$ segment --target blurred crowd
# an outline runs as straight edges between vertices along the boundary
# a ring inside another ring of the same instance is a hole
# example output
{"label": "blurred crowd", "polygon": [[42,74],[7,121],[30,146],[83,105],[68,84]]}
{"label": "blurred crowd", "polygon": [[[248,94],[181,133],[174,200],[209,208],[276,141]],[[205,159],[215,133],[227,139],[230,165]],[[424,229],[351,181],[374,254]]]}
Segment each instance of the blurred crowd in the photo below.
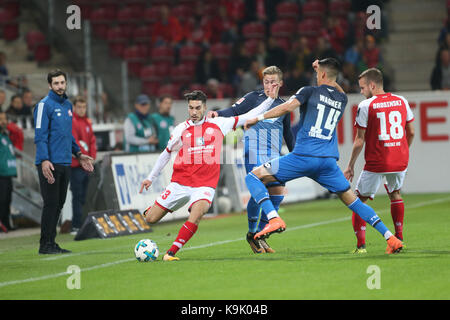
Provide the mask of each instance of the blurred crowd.
{"label": "blurred crowd", "polygon": [[[437,41],[439,46],[436,54],[435,63],[434,67],[431,74],[430,80],[431,90],[450,90],[450,17],[447,13],[447,18],[444,25],[440,31]],[[447,1],[447,11],[450,12],[450,3]]]}

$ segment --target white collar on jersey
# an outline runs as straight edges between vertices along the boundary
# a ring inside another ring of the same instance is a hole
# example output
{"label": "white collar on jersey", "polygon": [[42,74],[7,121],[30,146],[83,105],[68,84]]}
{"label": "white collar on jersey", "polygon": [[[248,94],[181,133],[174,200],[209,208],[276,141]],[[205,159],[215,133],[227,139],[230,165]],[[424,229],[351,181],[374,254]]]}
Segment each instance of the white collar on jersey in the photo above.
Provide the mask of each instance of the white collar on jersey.
{"label": "white collar on jersey", "polygon": [[188,124],[192,126],[202,125],[206,120],[206,116],[205,116],[199,121],[194,123],[192,120],[188,120]]}

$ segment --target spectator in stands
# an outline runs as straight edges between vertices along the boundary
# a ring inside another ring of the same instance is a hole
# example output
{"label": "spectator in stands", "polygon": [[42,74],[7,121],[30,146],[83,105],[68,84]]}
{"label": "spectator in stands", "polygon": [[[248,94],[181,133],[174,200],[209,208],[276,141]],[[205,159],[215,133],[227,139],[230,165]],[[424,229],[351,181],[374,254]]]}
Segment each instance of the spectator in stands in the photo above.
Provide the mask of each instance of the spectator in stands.
{"label": "spectator in stands", "polygon": [[277,43],[275,38],[273,37],[269,37],[267,41],[267,53],[265,61],[265,65],[269,66],[273,65],[278,66],[281,70],[285,70],[286,68],[286,53]]}
{"label": "spectator in stands", "polygon": [[222,74],[220,71],[219,64],[218,60],[214,58],[210,50],[207,49],[203,51],[201,56],[198,60],[196,66],[196,80],[198,83],[205,84],[207,80],[212,78],[224,80],[221,76]]}
{"label": "spectator in stands", "polygon": [[431,86],[432,90],[450,90],[450,53],[448,49],[441,49],[440,52],[440,59],[436,63],[435,67],[433,69],[431,76]]}
{"label": "spectator in stands", "polygon": [[212,28],[212,24],[210,19],[206,17],[200,18],[197,17],[193,19],[193,24],[189,40],[194,43],[202,46],[206,48],[210,46],[213,32]]}
{"label": "spectator in stands", "polygon": [[7,115],[5,112],[0,112],[0,231],[7,232],[13,229],[10,223],[10,208],[12,197],[13,186],[11,178],[17,175],[16,163],[15,153],[11,142],[8,136],[7,126],[8,122]]}
{"label": "spectator in stands", "polygon": [[[93,131],[91,121],[86,115],[87,113],[87,101],[81,96],[77,96],[73,102],[72,134],[82,153],[89,156],[95,160],[97,152],[96,142],[96,138]],[[82,211],[86,198],[89,179],[89,174],[80,165],[78,159],[72,158],[70,178],[70,188],[72,192],[72,226],[71,233],[76,234],[81,227],[82,221]]]}
{"label": "spectator in stands", "polygon": [[314,71],[312,68],[312,63],[317,59],[321,59],[326,57],[330,57],[338,59],[338,56],[336,52],[331,46],[329,42],[323,37],[318,37],[317,42],[317,44],[315,48],[311,53],[306,60],[305,67],[307,72],[314,73]]}
{"label": "spectator in stands", "polygon": [[173,101],[172,97],[168,95],[164,95],[160,97],[159,96],[158,112],[151,114],[151,116],[156,127],[158,143],[158,151],[163,151],[166,147],[171,135],[172,131],[174,127],[175,118],[170,114],[171,112]]}
{"label": "spectator in stands", "polygon": [[257,47],[257,49],[255,55],[255,59],[258,61],[259,65],[264,66],[266,65],[267,54],[267,50],[266,45],[264,41],[259,41]]}
{"label": "spectator in stands", "polygon": [[128,114],[124,124],[124,137],[125,151],[130,152],[154,152],[157,150],[158,140],[156,136],[156,130],[155,125],[149,113],[150,109],[150,100],[148,96],[143,93],[136,98],[134,108],[135,106],[135,111]]}
{"label": "spectator in stands", "polygon": [[345,51],[344,58],[344,62],[348,62],[356,66],[358,66],[362,58],[362,56],[364,49],[364,42],[362,39],[358,39],[354,44]]}
{"label": "spectator in stands", "polygon": [[3,104],[5,103],[6,97],[6,92],[2,89],[0,89],[0,112],[3,111]]}
{"label": "spectator in stands", "polygon": [[155,23],[153,27],[152,38],[153,42],[156,46],[165,45],[170,45],[174,46],[178,44],[183,38],[183,31],[180,24],[179,20],[175,17],[170,15],[170,10],[168,6],[162,5],[160,11],[161,15],[159,20]]}
{"label": "spectator in stands", "polygon": [[23,104],[23,109],[30,113],[30,115],[32,114],[32,110],[34,106],[33,99],[33,95],[30,89],[24,89],[21,96]]}
{"label": "spectator in stands", "polygon": [[285,80],[286,94],[288,95],[292,95],[302,87],[310,85],[311,81],[311,75],[309,76],[308,77],[306,72],[302,72],[300,68],[296,67],[291,72],[287,74],[287,76]]}
{"label": "spectator in stands", "polygon": [[298,69],[301,73],[306,70],[306,61],[311,52],[308,46],[308,41],[306,37],[302,36],[297,40],[293,43],[293,47],[289,54],[288,59],[288,70]]}
{"label": "spectator in stands", "polygon": [[21,151],[23,151],[24,140],[24,136],[23,131],[15,122],[11,121],[9,121],[7,127],[7,129],[9,133],[9,138],[11,141],[14,147]]}
{"label": "spectator in stands", "polygon": [[6,66],[6,55],[4,52],[0,52],[0,84],[3,82],[1,78],[4,77],[8,77],[8,70]]}
{"label": "spectator in stands", "polygon": [[258,90],[261,86],[261,82],[260,71],[261,68],[257,60],[253,60],[250,65],[250,68],[243,74],[241,83],[239,87],[238,88],[238,96],[242,96],[246,93],[252,91]]}
{"label": "spectator in stands", "polygon": [[365,64],[364,69],[371,68],[381,68],[380,64],[381,62],[381,53],[379,48],[377,47],[375,39],[372,35],[366,35],[365,42],[365,48],[363,52],[363,60]]}
{"label": "spectator in stands", "polygon": [[208,97],[208,99],[222,99],[224,98],[224,94],[223,90],[221,90],[219,81],[213,77],[206,82],[207,88],[206,93]]}
{"label": "spectator in stands", "polygon": [[338,76],[337,81],[341,86],[346,93],[357,93],[360,91],[358,81],[358,77],[356,72],[356,68],[354,64],[345,61],[342,67],[342,71]]}
{"label": "spectator in stands", "polygon": [[330,16],[327,19],[326,27],[323,31],[324,36],[329,42],[332,47],[338,54],[342,54],[344,51],[345,39],[346,35],[344,30],[340,24],[336,17]]}
{"label": "spectator in stands", "polygon": [[[23,104],[22,97],[18,94],[16,94],[11,97],[9,109],[8,107],[7,111],[6,111],[13,121],[18,124],[21,128],[26,128],[32,124],[27,125],[32,115],[32,111],[30,107],[25,108]],[[28,120],[27,122],[27,118],[28,116]]]}

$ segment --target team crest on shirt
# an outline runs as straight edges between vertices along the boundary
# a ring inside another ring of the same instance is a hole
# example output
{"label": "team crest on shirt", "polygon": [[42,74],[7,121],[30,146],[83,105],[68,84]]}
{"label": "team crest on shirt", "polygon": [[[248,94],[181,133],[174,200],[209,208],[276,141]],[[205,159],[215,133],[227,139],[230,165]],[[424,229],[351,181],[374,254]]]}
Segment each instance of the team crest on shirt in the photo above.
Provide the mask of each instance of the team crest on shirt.
{"label": "team crest on shirt", "polygon": [[203,137],[200,137],[196,138],[196,144],[197,146],[201,146],[205,144],[204,138]]}
{"label": "team crest on shirt", "polygon": [[205,132],[207,134],[213,134],[214,133],[214,129],[210,127],[206,129]]}

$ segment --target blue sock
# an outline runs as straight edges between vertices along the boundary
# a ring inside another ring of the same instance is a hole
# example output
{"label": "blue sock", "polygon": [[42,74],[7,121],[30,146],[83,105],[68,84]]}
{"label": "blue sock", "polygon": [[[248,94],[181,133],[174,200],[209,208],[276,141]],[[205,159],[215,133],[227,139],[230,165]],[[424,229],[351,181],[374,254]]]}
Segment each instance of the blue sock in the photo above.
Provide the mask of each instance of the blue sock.
{"label": "blue sock", "polygon": [[273,212],[277,213],[270,199],[268,191],[265,185],[261,182],[259,178],[254,175],[253,173],[249,173],[245,179],[246,184],[249,191],[256,202],[266,214]]}
{"label": "blue sock", "polygon": [[[284,196],[282,195],[270,195],[270,199],[276,211],[278,211],[281,203],[284,198]],[[269,218],[268,220],[267,216],[264,211],[261,211],[261,217],[259,222],[257,232],[258,230],[258,232],[262,230],[268,222]]]}
{"label": "blue sock", "polygon": [[247,206],[247,210],[248,222],[249,232],[255,233],[257,230],[258,219],[260,211],[260,207],[255,201],[252,196],[248,202]]}
{"label": "blue sock", "polygon": [[347,207],[357,214],[365,221],[377,230],[387,240],[392,234],[384,224],[375,212],[371,207],[365,204],[358,198],[352,203]]}

